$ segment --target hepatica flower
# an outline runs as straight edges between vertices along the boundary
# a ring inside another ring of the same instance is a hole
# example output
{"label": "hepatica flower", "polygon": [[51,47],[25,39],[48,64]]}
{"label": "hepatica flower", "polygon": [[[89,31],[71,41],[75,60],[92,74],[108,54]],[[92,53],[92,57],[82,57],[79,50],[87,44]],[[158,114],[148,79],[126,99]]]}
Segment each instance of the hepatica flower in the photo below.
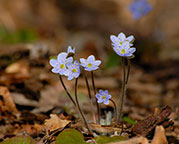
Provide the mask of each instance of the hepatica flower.
{"label": "hepatica flower", "polygon": [[144,16],[152,10],[152,6],[149,4],[147,0],[133,0],[133,2],[129,7],[129,9],[132,13],[134,19],[139,19],[143,16]]}
{"label": "hepatica flower", "polygon": [[114,46],[113,48],[116,53],[120,56],[124,57],[128,57],[132,56],[132,55],[136,50],[134,47],[130,48],[130,43],[127,41],[123,43],[120,47],[116,47]]}
{"label": "hepatica flower", "polygon": [[67,69],[66,64],[68,63],[72,63],[73,59],[72,57],[66,58],[67,57],[67,53],[64,52],[60,53],[57,57],[57,59],[51,59],[50,61],[50,65],[53,67],[52,72],[55,73],[60,73],[58,74],[63,75],[67,76]]}
{"label": "hepatica flower", "polygon": [[87,59],[81,58],[80,60],[82,68],[83,66],[85,70],[88,71],[92,71],[97,69],[100,67],[98,67],[101,63],[101,61],[99,60],[95,60],[95,57],[92,55],[90,55]]}
{"label": "hepatica flower", "polygon": [[118,36],[112,35],[111,34],[110,38],[112,42],[112,45],[116,47],[118,47],[122,45],[125,41],[128,41],[130,44],[130,46],[134,45],[132,44],[134,40],[134,36],[130,35],[132,36],[126,37],[124,33],[120,32],[122,33],[118,34]]}
{"label": "hepatica flower", "polygon": [[75,53],[75,48],[73,48],[70,46],[68,46],[67,53]]}
{"label": "hepatica flower", "polygon": [[75,48],[73,48],[70,46],[68,46],[67,53],[68,54],[67,57],[73,57],[75,53]]}
{"label": "hepatica flower", "polygon": [[96,102],[101,103],[105,103],[103,104],[108,105],[109,103],[109,99],[112,97],[110,96],[112,95],[108,94],[108,90],[102,91],[104,90],[99,90],[99,93],[96,94],[96,98],[99,100]]}
{"label": "hepatica flower", "polygon": [[76,60],[75,59],[74,63],[68,63],[66,64],[67,68],[67,71],[66,76],[68,76],[68,80],[72,80],[72,79],[80,77],[79,76],[81,71],[80,68],[80,63]]}
{"label": "hepatica flower", "polygon": [[120,33],[117,37],[113,35],[110,36],[111,42],[112,40],[113,49],[119,56],[126,57],[131,57],[136,50],[134,47],[131,48],[132,45],[133,47],[133,44],[132,44],[134,40],[134,36],[130,35],[132,36],[126,37],[124,33]]}

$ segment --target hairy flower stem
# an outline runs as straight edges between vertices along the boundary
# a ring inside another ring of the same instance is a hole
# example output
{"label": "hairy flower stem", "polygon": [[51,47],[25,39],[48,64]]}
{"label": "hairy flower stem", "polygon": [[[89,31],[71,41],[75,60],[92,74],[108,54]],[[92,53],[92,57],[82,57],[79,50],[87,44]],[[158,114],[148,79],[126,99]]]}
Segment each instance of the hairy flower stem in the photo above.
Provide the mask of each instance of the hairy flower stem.
{"label": "hairy flower stem", "polygon": [[94,92],[94,94],[96,102],[97,112],[98,120],[98,124],[100,124],[100,110],[99,105],[97,101],[96,94],[96,89],[94,79],[94,75],[92,71],[91,70],[92,83],[93,88]]}
{"label": "hairy flower stem", "polygon": [[84,71],[83,72],[83,73],[85,80],[88,91],[88,94],[90,102],[90,106],[92,114],[92,116],[94,123],[96,123],[96,119],[93,105],[92,98],[89,85],[87,77]]}
{"label": "hairy flower stem", "polygon": [[117,108],[116,104],[114,100],[110,99],[111,102],[113,103],[115,112],[114,119],[118,118],[117,117]]}
{"label": "hairy flower stem", "polygon": [[126,82],[126,86],[127,88],[128,78],[129,80],[130,67],[131,66],[130,59],[127,59],[128,64],[127,67],[127,73]]}
{"label": "hairy flower stem", "polygon": [[82,118],[86,127],[87,128],[89,133],[92,133],[85,118],[85,116],[84,116],[80,107],[77,95],[78,79],[79,78],[76,78],[75,85],[75,98],[77,106],[77,107]]}
{"label": "hairy flower stem", "polygon": [[122,61],[121,59],[123,70],[123,77],[122,88],[121,92],[122,90],[121,95],[121,97],[119,102],[118,117],[116,122],[117,124],[121,122],[123,109],[124,100],[126,88],[126,73],[125,64],[125,60],[122,56]]}
{"label": "hairy flower stem", "polygon": [[76,108],[76,103],[73,99],[69,92],[68,91],[64,83],[61,75],[59,75],[60,81],[65,91],[70,99]]}

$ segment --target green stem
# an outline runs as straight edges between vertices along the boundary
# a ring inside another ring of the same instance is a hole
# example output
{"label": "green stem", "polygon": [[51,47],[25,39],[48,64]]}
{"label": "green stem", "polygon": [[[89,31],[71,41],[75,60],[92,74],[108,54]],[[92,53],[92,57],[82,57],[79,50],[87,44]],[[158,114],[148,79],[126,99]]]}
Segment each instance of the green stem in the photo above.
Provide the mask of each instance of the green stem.
{"label": "green stem", "polygon": [[72,97],[68,91],[64,83],[61,75],[59,75],[60,81],[65,91],[70,99],[76,108],[76,104]]}
{"label": "green stem", "polygon": [[114,100],[110,99],[111,102],[113,103],[115,112],[114,119],[118,118],[117,117],[117,108],[116,104]]}
{"label": "green stem", "polygon": [[91,133],[91,131],[85,118],[85,116],[84,116],[80,107],[77,95],[78,79],[79,78],[76,78],[75,85],[75,98],[78,110],[79,110],[79,114],[80,113],[85,125],[88,130],[89,133]]}
{"label": "green stem", "polygon": [[123,107],[124,103],[125,92],[126,80],[126,74],[125,65],[125,61],[124,57],[122,57],[122,61],[120,62],[122,62],[123,72],[123,78],[122,87],[121,98],[119,102],[119,106],[118,113],[119,113],[116,123],[120,123],[122,118]]}
{"label": "green stem", "polygon": [[96,89],[94,79],[94,75],[92,71],[91,70],[92,83],[94,94],[96,103],[97,111],[98,120],[98,124],[100,124],[100,110],[99,105],[97,101],[96,94]]}
{"label": "green stem", "polygon": [[89,85],[87,77],[84,71],[83,73],[85,80],[88,91],[88,94],[90,102],[90,106],[92,114],[92,116],[94,123],[96,123],[96,119],[93,105],[92,98]]}

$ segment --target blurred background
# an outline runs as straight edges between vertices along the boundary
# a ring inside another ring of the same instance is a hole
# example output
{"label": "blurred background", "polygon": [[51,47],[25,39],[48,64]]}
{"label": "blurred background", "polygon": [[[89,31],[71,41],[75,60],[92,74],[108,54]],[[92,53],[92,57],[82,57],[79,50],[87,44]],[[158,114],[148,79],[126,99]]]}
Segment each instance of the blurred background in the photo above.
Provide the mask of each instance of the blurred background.
{"label": "blurred background", "polygon": [[[60,96],[54,91],[60,91],[58,87],[53,88],[58,80],[56,75],[50,72],[51,67],[48,63],[50,56],[54,56],[62,51],[66,51],[68,44],[76,48],[76,54],[78,59],[82,57],[86,58],[92,54],[103,61],[100,71],[96,73],[97,88],[109,88],[116,98],[119,94],[119,90],[121,79],[120,59],[114,52],[111,45],[110,35],[117,35],[122,31],[128,36],[133,35],[135,38],[134,46],[137,50],[134,59],[132,59],[132,65],[130,81],[128,93],[129,105],[145,106],[150,108],[154,106],[161,106],[167,104],[171,105],[174,109],[178,107],[178,103],[179,99],[178,94],[179,86],[178,82],[179,74],[178,64],[179,60],[179,0],[149,0],[142,4],[136,4],[142,0],[48,0],[0,0],[0,84],[9,88],[14,98],[17,105],[29,107],[30,104],[32,109],[37,106],[34,101],[34,105],[30,102],[26,104],[18,99],[20,94],[29,99],[37,101],[45,95],[44,97],[53,96],[55,100],[50,103],[47,99],[45,105],[56,105],[63,104],[63,100],[56,100],[54,95]],[[82,81],[79,87],[83,93],[85,88]],[[68,84],[68,87],[72,89],[72,85]]]}

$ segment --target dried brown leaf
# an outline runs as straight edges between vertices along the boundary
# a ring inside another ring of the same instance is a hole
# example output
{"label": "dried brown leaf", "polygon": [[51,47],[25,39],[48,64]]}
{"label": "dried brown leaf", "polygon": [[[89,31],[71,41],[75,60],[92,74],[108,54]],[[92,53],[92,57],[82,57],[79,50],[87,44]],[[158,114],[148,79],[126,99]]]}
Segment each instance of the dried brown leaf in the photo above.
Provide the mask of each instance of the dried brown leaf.
{"label": "dried brown leaf", "polygon": [[60,128],[63,128],[72,121],[68,120],[63,120],[59,118],[56,114],[51,114],[50,117],[50,119],[46,119],[44,124],[47,129],[51,131],[53,131]]}
{"label": "dried brown leaf", "polygon": [[168,144],[165,134],[165,130],[164,130],[163,126],[157,126],[155,129],[155,134],[151,144]]}
{"label": "dried brown leaf", "polygon": [[132,132],[137,135],[147,136],[158,124],[163,125],[166,127],[173,124],[173,122],[168,120],[168,118],[172,111],[171,107],[167,106],[164,107],[160,109],[158,108],[155,109],[154,113],[143,120],[138,122],[132,129]]}
{"label": "dried brown leaf", "polygon": [[2,105],[2,109],[6,110],[16,115],[17,114],[19,114],[19,112],[16,107],[16,105],[15,105],[11,95],[7,87],[1,86],[0,87],[0,94],[3,98],[3,102],[4,100],[3,104],[5,105]]}
{"label": "dried brown leaf", "polygon": [[22,82],[30,77],[29,71],[29,67],[28,63],[24,60],[20,60],[16,62],[11,64],[5,69],[5,73],[4,74],[0,76],[0,84],[4,84],[8,85],[12,83],[17,83]]}

